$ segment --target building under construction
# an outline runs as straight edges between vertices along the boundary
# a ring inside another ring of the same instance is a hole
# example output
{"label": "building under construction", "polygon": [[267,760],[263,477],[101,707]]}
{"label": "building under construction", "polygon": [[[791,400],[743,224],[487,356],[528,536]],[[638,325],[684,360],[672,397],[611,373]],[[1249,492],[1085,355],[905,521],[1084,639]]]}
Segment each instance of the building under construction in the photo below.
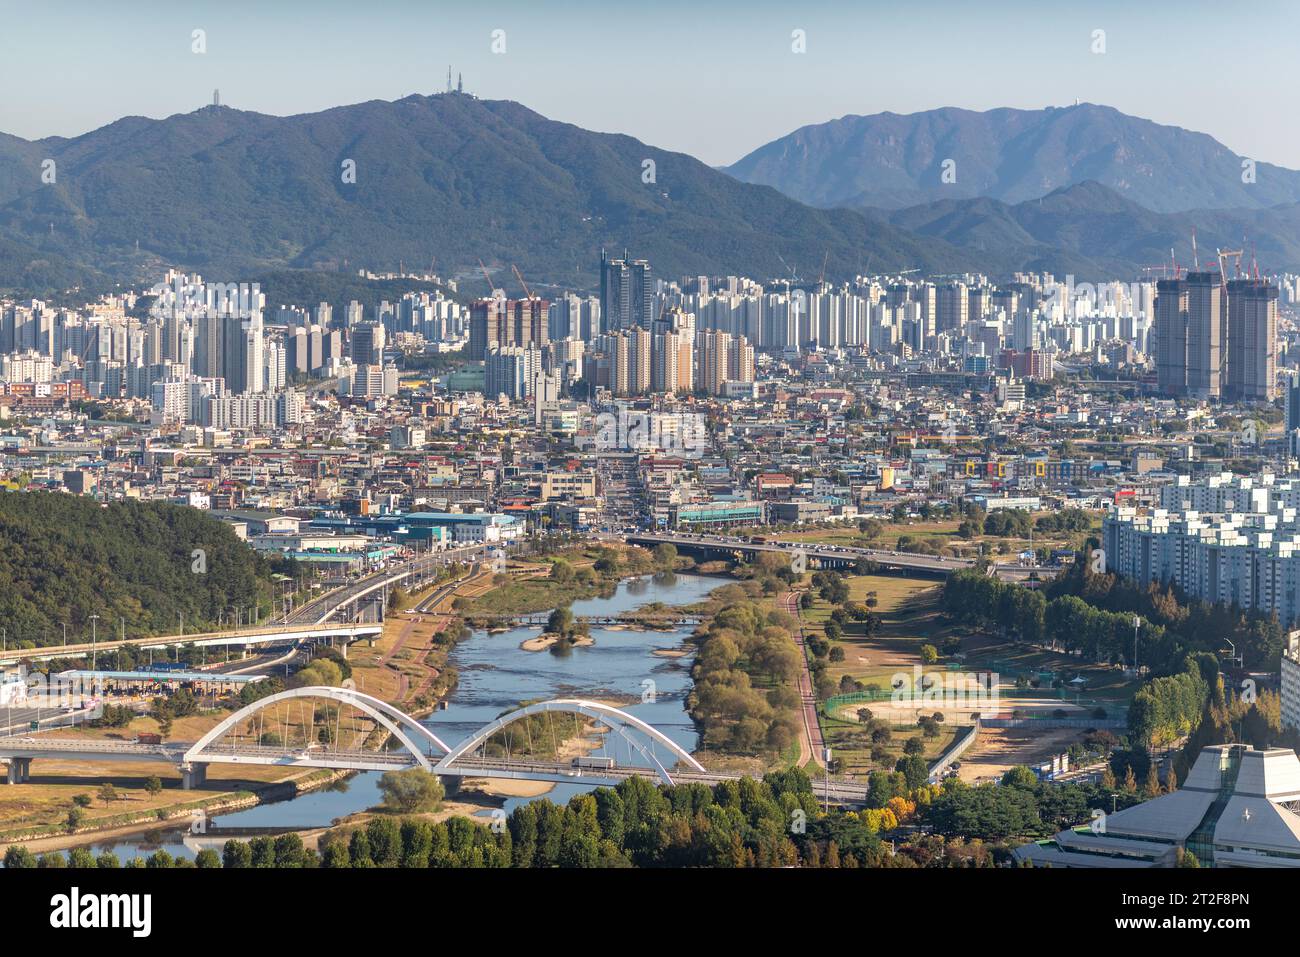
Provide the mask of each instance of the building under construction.
{"label": "building under construction", "polygon": [[1275,396],[1278,288],[1266,280],[1240,278],[1224,283],[1221,272],[1196,271],[1179,278],[1158,281],[1155,319],[1157,388],[1168,396],[1260,402],[1269,402]]}

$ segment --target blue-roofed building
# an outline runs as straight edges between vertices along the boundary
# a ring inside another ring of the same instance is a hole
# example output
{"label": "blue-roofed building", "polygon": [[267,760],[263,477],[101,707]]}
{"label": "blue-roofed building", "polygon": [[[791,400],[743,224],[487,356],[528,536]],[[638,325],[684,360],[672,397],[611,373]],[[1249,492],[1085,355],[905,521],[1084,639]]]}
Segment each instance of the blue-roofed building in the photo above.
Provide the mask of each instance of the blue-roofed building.
{"label": "blue-roofed building", "polygon": [[337,534],[363,534],[378,538],[386,538],[399,543],[416,542],[437,547],[452,544],[496,543],[513,541],[524,533],[524,521],[516,516],[493,513],[414,512],[315,518],[310,527],[317,531],[331,531]]}

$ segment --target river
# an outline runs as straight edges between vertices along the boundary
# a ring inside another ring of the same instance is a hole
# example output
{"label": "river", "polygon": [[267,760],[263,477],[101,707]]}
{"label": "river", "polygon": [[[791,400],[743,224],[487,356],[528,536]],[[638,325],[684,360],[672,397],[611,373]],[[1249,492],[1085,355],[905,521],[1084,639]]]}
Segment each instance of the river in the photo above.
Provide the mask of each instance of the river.
{"label": "river", "polygon": [[[422,721],[452,747],[521,701],[563,697],[581,697],[634,702],[620,707],[657,728],[688,751],[694,751],[698,735],[686,709],[692,656],[670,658],[654,654],[657,649],[679,648],[692,629],[684,626],[667,632],[592,628],[593,645],[573,647],[566,655],[522,650],[521,643],[541,630],[535,627],[511,629],[494,635],[478,630],[454,649],[449,660],[460,672],[459,682],[445,710],[436,710]],[[378,772],[361,772],[327,789],[212,817],[210,825],[224,829],[266,827],[308,829],[326,826],[336,819],[379,804]],[[724,582],[698,574],[632,578],[619,583],[613,596],[573,602],[574,616],[611,617],[654,602],[680,606],[699,601]],[[202,846],[218,846],[227,838],[207,839],[170,827],[117,839],[85,842],[96,853],[109,849],[124,861],[163,849],[176,856],[193,857]],[[610,754],[621,764],[646,764],[617,734],[607,734],[599,754]],[[545,797],[560,804],[591,786],[559,783]],[[507,812],[531,798],[507,798],[504,805]]]}

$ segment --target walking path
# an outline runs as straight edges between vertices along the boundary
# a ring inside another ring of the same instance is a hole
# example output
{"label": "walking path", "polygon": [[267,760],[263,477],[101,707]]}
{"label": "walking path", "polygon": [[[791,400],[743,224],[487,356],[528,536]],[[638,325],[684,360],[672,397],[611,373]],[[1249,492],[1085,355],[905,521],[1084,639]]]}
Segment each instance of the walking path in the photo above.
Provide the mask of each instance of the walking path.
{"label": "walking path", "polygon": [[801,702],[802,733],[800,737],[800,753],[799,766],[805,766],[810,760],[819,767],[823,767],[824,742],[818,716],[817,702],[806,649],[799,603],[801,592],[791,591],[781,595],[780,601],[784,610],[796,618],[798,625],[793,635],[800,657],[801,668],[798,683]]}

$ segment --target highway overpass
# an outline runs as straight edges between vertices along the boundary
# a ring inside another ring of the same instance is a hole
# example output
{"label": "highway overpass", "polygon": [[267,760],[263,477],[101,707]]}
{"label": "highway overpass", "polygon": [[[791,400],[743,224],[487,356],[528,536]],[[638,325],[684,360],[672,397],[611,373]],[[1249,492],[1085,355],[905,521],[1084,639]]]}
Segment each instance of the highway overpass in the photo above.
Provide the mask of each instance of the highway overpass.
{"label": "highway overpass", "polygon": [[[434,576],[449,563],[482,560],[484,545],[474,545],[430,553],[377,572],[312,600],[289,614],[286,621],[273,621],[261,626],[210,632],[179,633],[126,640],[53,645],[30,649],[8,649],[0,653],[0,666],[109,653],[126,644],[143,649],[193,645],[201,647],[246,647],[262,645],[291,644],[306,640],[353,641],[377,637],[382,632],[382,623],[353,622],[365,600],[396,585],[414,586]],[[335,617],[343,617],[342,623],[328,624]]]}
{"label": "highway overpass", "polygon": [[0,664],[16,664],[20,662],[40,662],[62,658],[80,657],[110,653],[125,645],[143,649],[193,645],[201,647],[245,647],[261,645],[290,644],[308,640],[341,640],[346,643],[361,639],[373,639],[381,633],[383,625],[375,623],[345,624],[324,625],[271,625],[225,631],[166,635],[118,641],[45,646],[33,649],[10,649],[0,654]]}

